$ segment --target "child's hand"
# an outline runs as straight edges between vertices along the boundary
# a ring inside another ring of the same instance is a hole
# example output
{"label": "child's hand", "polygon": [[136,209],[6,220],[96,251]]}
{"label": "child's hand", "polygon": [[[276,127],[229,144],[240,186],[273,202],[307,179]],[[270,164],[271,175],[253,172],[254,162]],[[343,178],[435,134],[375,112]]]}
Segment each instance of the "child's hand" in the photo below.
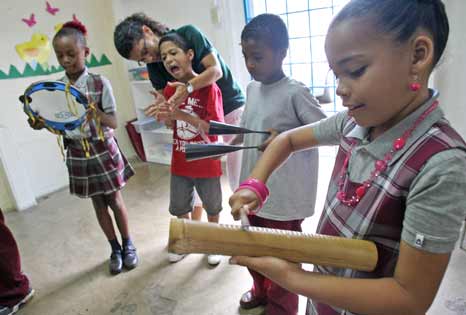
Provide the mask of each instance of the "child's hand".
{"label": "child's hand", "polygon": [[[31,128],[37,130],[43,129],[45,127],[45,123],[43,119],[39,117],[35,117],[35,119],[28,118],[28,120],[27,121]],[[25,101],[25,96],[23,95],[22,94],[19,98],[19,99],[24,105]],[[32,102],[32,98],[28,96],[27,97],[28,104]],[[27,108],[23,107],[23,110],[29,117],[30,113],[25,109]]]}
{"label": "child's hand", "polygon": [[289,274],[290,272],[302,270],[300,264],[290,262],[279,258],[273,257],[256,257],[236,256],[232,256],[229,262],[231,264],[243,266],[250,268],[256,271],[261,273],[272,280],[282,277],[285,274]]}
{"label": "child's hand", "polygon": [[153,104],[149,105],[149,106],[145,108],[144,113],[145,115],[149,117],[153,117],[155,118],[157,111],[157,106]]}
{"label": "child's hand", "polygon": [[165,103],[157,105],[153,116],[158,121],[162,121],[173,120],[177,118],[174,118],[174,113],[170,106],[166,103]]}
{"label": "child's hand", "polygon": [[93,106],[94,107],[88,107],[86,110],[86,121],[89,121],[95,118],[101,118],[104,113],[100,109],[95,103]]}
{"label": "child's hand", "polygon": [[175,87],[176,89],[175,93],[168,99],[168,103],[174,108],[176,108],[180,106],[183,102],[189,95],[187,88],[185,84],[181,82],[168,82],[167,84],[170,86]]}
{"label": "child's hand", "polygon": [[31,128],[35,129],[36,130],[40,130],[44,128],[45,127],[45,123],[43,119],[37,117],[34,121],[30,118],[27,120]]}
{"label": "child's hand", "polygon": [[147,107],[144,111],[145,115],[149,117],[152,117],[157,118],[155,117],[156,115],[158,110],[158,106],[166,102],[166,100],[164,96],[159,92],[154,90],[149,92],[154,96],[154,103],[153,103]]}
{"label": "child's hand", "polygon": [[173,120],[166,120],[164,121],[166,128],[170,129],[173,129],[174,127],[175,121]]}
{"label": "child's hand", "polygon": [[[256,209],[259,205],[259,197],[251,190],[244,188],[245,189],[240,189],[235,192],[229,199],[229,203],[231,207],[231,214],[235,220],[240,220],[240,209],[247,205],[248,209],[252,210]],[[250,212],[246,214],[250,214],[252,212],[248,211]]]}
{"label": "child's hand", "polygon": [[155,90],[154,91],[150,91],[150,92],[154,97],[154,103],[151,105],[156,105],[156,106],[161,104],[165,102],[166,102],[166,100],[165,96],[161,93]]}
{"label": "child's hand", "polygon": [[279,133],[277,130],[273,129],[267,129],[268,132],[270,132],[270,136],[266,139],[266,141],[259,146],[258,150],[263,152],[270,143],[277,137]]}
{"label": "child's hand", "polygon": [[184,116],[185,118],[186,113],[176,108],[169,106],[170,110],[170,117],[168,117],[172,120],[183,120]]}

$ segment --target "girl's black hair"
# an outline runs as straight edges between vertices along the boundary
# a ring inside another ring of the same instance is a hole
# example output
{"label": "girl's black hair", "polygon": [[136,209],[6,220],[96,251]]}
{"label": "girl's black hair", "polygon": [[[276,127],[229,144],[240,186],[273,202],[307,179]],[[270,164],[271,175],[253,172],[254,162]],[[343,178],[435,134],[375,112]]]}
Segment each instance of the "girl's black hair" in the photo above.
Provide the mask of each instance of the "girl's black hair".
{"label": "girl's black hair", "polygon": [[257,41],[261,41],[269,47],[273,49],[287,49],[289,45],[289,40],[288,31],[286,26],[284,22],[279,16],[273,14],[269,14],[261,14],[255,17],[246,25],[242,31],[241,36],[241,41],[245,41],[252,39]]}
{"label": "girl's black hair", "polygon": [[129,16],[117,25],[114,31],[114,44],[119,54],[124,58],[128,59],[135,43],[136,43],[144,37],[142,27],[145,25],[151,29],[153,33],[160,37],[167,33],[169,29],[166,25],[154,20],[143,13],[135,13]]}
{"label": "girl's black hair", "polygon": [[162,43],[165,42],[172,42],[186,53],[189,49],[192,49],[184,38],[178,34],[174,32],[170,32],[161,37],[159,41],[159,48],[160,48]]}
{"label": "girl's black hair", "polygon": [[399,43],[404,43],[420,28],[425,30],[432,34],[434,42],[434,55],[433,66],[437,65],[445,49],[448,40],[449,32],[449,24],[444,5],[441,0],[352,0],[339,12],[332,22],[330,28],[338,23],[351,18],[368,18],[372,20],[377,31],[383,33],[392,35]]}

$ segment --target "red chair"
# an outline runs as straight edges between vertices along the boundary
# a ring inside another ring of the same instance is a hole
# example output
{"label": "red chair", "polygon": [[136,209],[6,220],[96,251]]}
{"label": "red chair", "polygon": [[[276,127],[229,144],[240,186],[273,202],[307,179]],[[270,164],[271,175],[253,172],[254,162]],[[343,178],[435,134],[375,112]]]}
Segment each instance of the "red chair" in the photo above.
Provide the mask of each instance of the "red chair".
{"label": "red chair", "polygon": [[146,162],[146,158],[141,136],[136,130],[132,122],[137,120],[135,119],[132,120],[127,122],[125,126],[132,144],[138,156],[142,161]]}

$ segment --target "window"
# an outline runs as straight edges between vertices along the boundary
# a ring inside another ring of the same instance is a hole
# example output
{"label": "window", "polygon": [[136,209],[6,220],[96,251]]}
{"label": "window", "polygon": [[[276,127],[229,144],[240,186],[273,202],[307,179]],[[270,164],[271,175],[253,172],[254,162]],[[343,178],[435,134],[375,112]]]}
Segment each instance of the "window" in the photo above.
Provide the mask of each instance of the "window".
{"label": "window", "polygon": [[334,113],[342,109],[340,100],[335,95],[335,80],[329,69],[327,60],[324,49],[324,42],[328,27],[333,17],[349,0],[244,0],[246,22],[249,22],[253,17],[263,13],[272,13],[280,16],[287,26],[290,40],[290,45],[286,59],[284,61],[284,72],[291,77],[306,84],[310,89],[312,94],[317,97],[323,95],[326,91],[330,97],[327,102],[321,102],[323,109],[329,113]]}

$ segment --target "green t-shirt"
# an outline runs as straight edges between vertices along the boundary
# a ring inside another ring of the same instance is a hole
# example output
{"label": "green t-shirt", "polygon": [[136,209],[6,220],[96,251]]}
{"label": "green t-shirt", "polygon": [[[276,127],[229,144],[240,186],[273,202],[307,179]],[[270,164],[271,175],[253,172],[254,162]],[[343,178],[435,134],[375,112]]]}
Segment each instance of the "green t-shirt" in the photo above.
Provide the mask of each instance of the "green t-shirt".
{"label": "green t-shirt", "polygon": [[[243,92],[233,77],[229,68],[225,63],[223,59],[210,42],[200,31],[199,29],[192,25],[186,25],[172,31],[183,37],[194,51],[195,56],[192,62],[193,70],[197,73],[202,73],[205,69],[201,62],[204,57],[211,53],[214,53],[219,61],[223,74],[223,76],[216,82],[222,93],[224,114],[227,114],[244,105],[245,99]],[[160,90],[164,88],[168,81],[173,81],[175,80],[165,69],[162,62],[158,60],[158,62],[147,64],[147,67],[152,84],[156,90]]]}

